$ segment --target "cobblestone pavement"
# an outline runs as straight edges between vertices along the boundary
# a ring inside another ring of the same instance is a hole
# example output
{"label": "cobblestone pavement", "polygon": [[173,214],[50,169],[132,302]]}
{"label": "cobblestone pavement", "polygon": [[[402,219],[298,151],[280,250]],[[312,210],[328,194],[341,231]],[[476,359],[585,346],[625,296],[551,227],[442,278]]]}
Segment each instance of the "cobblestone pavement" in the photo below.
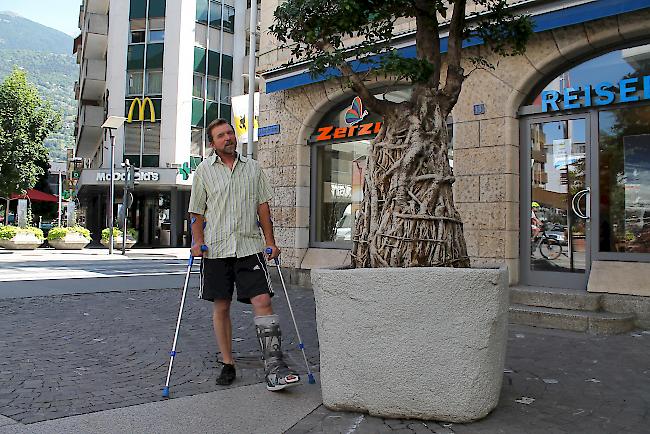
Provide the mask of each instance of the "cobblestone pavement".
{"label": "cobblestone pavement", "polygon": [[[104,410],[160,400],[180,297],[180,290],[148,290],[0,300],[0,347],[0,414],[24,423]],[[648,433],[650,424],[650,332],[638,331],[619,336],[599,337],[576,333],[511,326],[501,399],[497,408],[486,419],[467,425],[377,418],[358,413],[332,412],[321,406],[290,429],[289,433],[545,433]],[[173,398],[218,390],[214,381],[217,375],[216,352],[210,321],[210,304],[196,299],[194,288],[188,296],[174,369],[171,392]],[[249,306],[235,303],[233,307],[234,343],[238,366],[238,380],[232,387],[261,382],[262,374]],[[290,292],[310,363],[318,368],[317,336],[315,330],[313,297],[309,289],[291,288]],[[276,293],[274,305],[282,317],[285,340],[293,366],[304,372],[300,354],[295,347],[295,335],[282,294]]]}
{"label": "cobblestone pavement", "polygon": [[[0,300],[0,352],[4,355],[0,360],[0,414],[23,423],[27,423],[161,400],[161,391],[166,377],[170,351],[181,295],[181,290],[148,290]],[[190,289],[186,303],[170,390],[173,398],[222,389],[214,383],[219,370],[211,322],[211,304],[196,298],[197,289]],[[252,307],[233,302],[233,347],[238,367],[238,380],[231,387],[261,382],[264,377],[253,326]],[[309,361],[317,367],[318,355],[313,298],[308,290],[291,288],[290,293]],[[300,372],[306,372],[283,294],[276,292],[274,307],[281,317],[284,340],[290,362]]]}
{"label": "cobblestone pavement", "polygon": [[578,433],[650,433],[650,332],[637,331],[619,336],[598,337],[579,333],[540,329],[532,327],[510,326],[507,358],[501,395],[497,408],[483,420],[470,424],[456,424],[384,419],[356,413],[332,412],[321,406],[287,432],[293,434],[342,433],[371,434],[394,433],[455,433],[462,434],[493,433],[531,434]]}

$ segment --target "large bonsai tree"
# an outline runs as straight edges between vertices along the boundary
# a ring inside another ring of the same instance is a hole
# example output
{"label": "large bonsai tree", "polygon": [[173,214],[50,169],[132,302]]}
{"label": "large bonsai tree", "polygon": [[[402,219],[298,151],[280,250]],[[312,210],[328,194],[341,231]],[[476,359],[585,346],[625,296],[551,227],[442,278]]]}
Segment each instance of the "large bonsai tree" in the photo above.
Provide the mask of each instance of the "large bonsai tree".
{"label": "large bonsai tree", "polygon": [[[309,59],[311,73],[318,76],[339,75],[362,99],[366,107],[384,118],[382,129],[372,143],[367,162],[364,184],[364,197],[357,220],[352,253],[354,267],[470,266],[461,219],[454,205],[452,190],[454,179],[448,160],[446,120],[457,101],[467,73],[462,66],[464,56],[477,68],[492,67],[485,57],[468,55],[462,49],[463,40],[481,38],[483,44],[498,55],[507,56],[523,53],[527,41],[532,32],[532,24],[527,16],[514,16],[508,8],[506,0],[478,0],[473,3],[478,13],[466,13],[467,0],[287,0],[276,9],[270,33],[276,37],[283,48],[291,49],[291,62]],[[413,84],[410,100],[398,103],[376,98],[365,83],[377,73]],[[416,56],[411,58],[402,57],[393,47],[396,23],[413,18],[416,24],[415,38]],[[440,32],[448,29],[447,54],[442,54]],[[362,63],[372,63],[370,72],[359,73]]]}

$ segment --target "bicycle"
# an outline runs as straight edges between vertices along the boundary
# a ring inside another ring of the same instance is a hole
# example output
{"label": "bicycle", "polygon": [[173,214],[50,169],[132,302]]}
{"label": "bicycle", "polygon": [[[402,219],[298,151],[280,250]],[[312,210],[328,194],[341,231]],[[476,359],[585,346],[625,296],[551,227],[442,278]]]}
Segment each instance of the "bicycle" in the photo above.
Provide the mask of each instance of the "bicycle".
{"label": "bicycle", "polygon": [[542,257],[548,260],[554,260],[560,257],[563,253],[562,245],[555,239],[547,235],[545,231],[545,225],[542,225],[541,231],[531,242],[531,256],[534,255],[535,250],[539,250]]}

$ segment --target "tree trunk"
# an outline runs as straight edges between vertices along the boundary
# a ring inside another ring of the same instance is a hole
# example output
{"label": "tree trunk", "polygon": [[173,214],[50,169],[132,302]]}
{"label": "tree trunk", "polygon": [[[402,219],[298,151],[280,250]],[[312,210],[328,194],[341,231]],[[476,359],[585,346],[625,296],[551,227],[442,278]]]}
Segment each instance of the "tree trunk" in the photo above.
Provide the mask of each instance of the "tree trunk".
{"label": "tree trunk", "polygon": [[468,267],[469,263],[461,220],[453,201],[452,187],[454,180],[452,170],[448,162],[446,117],[438,104],[429,102],[416,108],[404,102],[397,109],[385,115],[383,128],[373,142],[367,162],[364,183],[364,197],[355,223],[356,228],[352,254],[352,264],[355,268],[435,266]]}

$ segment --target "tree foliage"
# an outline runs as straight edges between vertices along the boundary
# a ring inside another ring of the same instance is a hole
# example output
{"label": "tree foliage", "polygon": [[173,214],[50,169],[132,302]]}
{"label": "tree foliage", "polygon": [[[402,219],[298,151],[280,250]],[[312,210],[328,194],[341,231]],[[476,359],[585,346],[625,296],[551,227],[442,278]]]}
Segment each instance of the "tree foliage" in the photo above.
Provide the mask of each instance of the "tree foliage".
{"label": "tree foliage", "polygon": [[[435,87],[439,82],[429,80],[440,76],[441,63],[439,33],[444,27],[449,29],[448,68],[459,67],[461,42],[474,37],[480,38],[492,51],[504,57],[524,53],[526,43],[532,31],[532,24],[528,16],[515,16],[508,7],[507,0],[477,0],[472,3],[478,12],[466,13],[466,0],[446,1],[442,0],[287,0],[277,8],[274,15],[275,19],[270,31],[284,47],[291,50],[292,58],[289,63],[310,59],[310,71],[315,75],[327,75],[336,70],[344,76],[351,76],[355,71],[350,62],[373,63],[373,73],[404,78],[414,83],[427,83]],[[405,19],[415,19],[417,27],[416,37],[417,57],[409,58],[400,56],[394,46],[396,25]],[[472,61],[484,63],[486,59],[472,57]]]}
{"label": "tree foliage", "polygon": [[[384,118],[382,129],[372,143],[364,177],[364,198],[357,216],[352,253],[355,267],[469,266],[460,216],[455,207],[451,188],[455,178],[448,161],[446,120],[457,101],[467,74],[462,65],[464,57],[478,68],[491,67],[487,57],[466,55],[462,50],[464,41],[478,41],[499,57],[522,54],[533,28],[529,17],[513,15],[506,0],[475,0],[471,5],[476,12],[467,12],[467,0],[286,0],[276,10],[270,31],[280,43],[280,47],[291,51],[291,63],[308,62],[311,73],[316,76],[341,76],[362,99],[366,107]],[[365,84],[374,74],[398,79],[413,85],[409,101],[397,103],[377,98]],[[396,39],[410,36],[397,34],[398,26],[408,20],[415,21],[415,57],[407,57],[395,48]],[[445,41],[439,35],[448,31]]]}
{"label": "tree foliage", "polygon": [[25,72],[17,69],[8,76],[0,86],[0,195],[7,197],[12,193],[23,192],[33,187],[40,177],[44,175],[47,164],[48,152],[43,143],[48,134],[59,127],[60,117],[52,108],[50,103],[42,99],[34,86],[28,83]]}

